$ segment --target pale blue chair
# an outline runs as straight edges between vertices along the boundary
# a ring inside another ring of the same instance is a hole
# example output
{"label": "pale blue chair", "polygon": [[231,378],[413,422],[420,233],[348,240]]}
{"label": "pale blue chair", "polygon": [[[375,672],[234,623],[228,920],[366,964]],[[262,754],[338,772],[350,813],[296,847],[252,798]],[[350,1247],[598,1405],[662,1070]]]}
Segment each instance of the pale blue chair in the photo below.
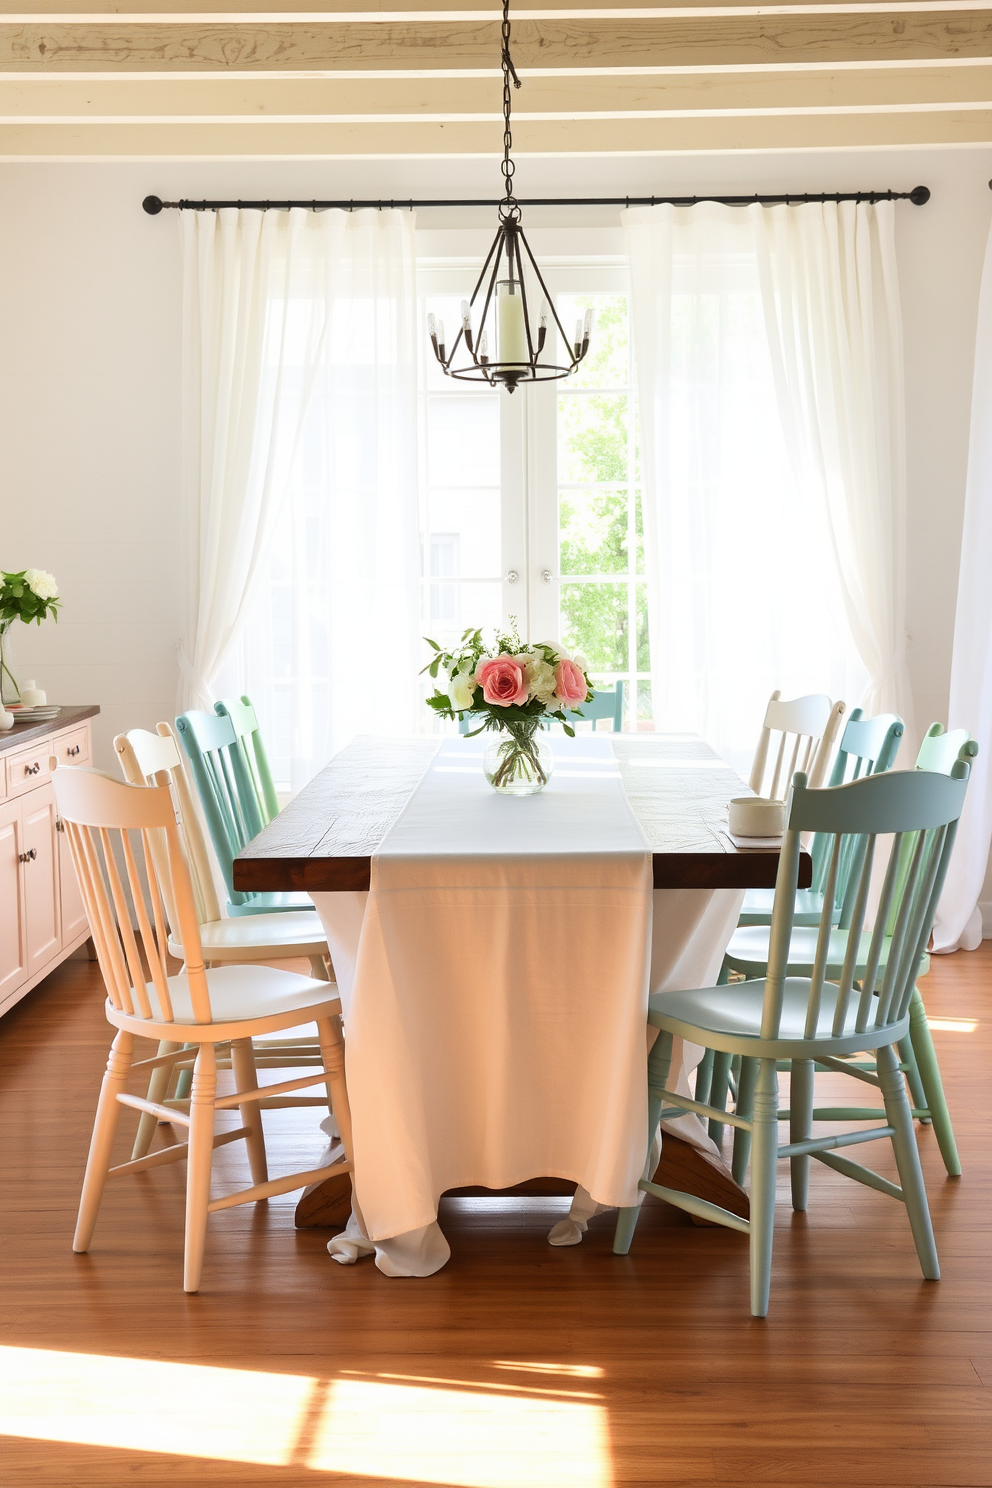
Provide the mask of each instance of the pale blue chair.
{"label": "pale blue chair", "polygon": [[[948,1175],[960,1176],[961,1164],[936,1055],[920,990],[914,984],[910,1004],[910,1033],[899,1047],[901,1066],[910,1082],[914,1117],[932,1126]],[[958,761],[970,769],[979,748],[964,729],[948,734],[939,723],[931,726],[917,757],[916,770],[948,775]],[[770,930],[754,926],[734,932],[723,965],[748,979],[765,975],[770,955]],[[838,978],[848,956],[857,876],[851,878],[839,924],[833,929],[824,950],[827,977]],[[816,927],[796,925],[791,934],[788,963],[788,975],[812,976],[821,945]],[[742,1063],[737,1076],[736,1109],[747,1115],[754,1092],[755,1069]],[[863,836],[846,842],[836,877],[845,869],[850,875],[852,858],[859,873],[866,846]],[[747,1164],[748,1137],[740,1128],[735,1134],[733,1168],[736,1181],[741,1182]],[[866,967],[871,937],[865,932],[855,950],[855,976],[861,978]],[[883,971],[891,950],[894,921],[890,914],[879,954]],[[713,1122],[709,1133],[718,1144],[723,1140],[722,1124]],[[720,1105],[722,1090],[712,1087],[707,1098],[712,1105]],[[835,1115],[834,1119],[863,1120],[853,1106],[846,1117]],[[924,952],[918,975],[924,975],[930,963]],[[902,873],[907,871],[907,848],[903,849]]]}
{"label": "pale blue chair", "polygon": [[[749,1234],[751,1313],[766,1316],[770,1291],[777,1161],[790,1158],[793,1208],[807,1208],[810,1158],[905,1204],[924,1277],[937,1280],[939,1267],[909,1100],[894,1046],[909,1035],[911,998],[942,888],[965,795],[969,764],[958,760],[948,776],[918,770],[886,773],[830,789],[809,790],[803,773],[795,775],[777,878],[767,975],[741,984],[655,994],[649,1000],[649,1023],[661,1031],[648,1059],[649,1110],[646,1169],[638,1187],[696,1216]],[[650,1181],[651,1150],[659,1122],[687,1112],[729,1122],[750,1135],[753,1146],[750,1218],[746,1220],[713,1203]],[[823,833],[831,838],[826,902],[839,869],[844,840],[852,835],[865,839],[845,960],[836,982],[827,981],[827,950],[834,927],[825,908],[818,928],[816,961],[809,978],[790,975],[789,958],[803,832]],[[668,1088],[674,1036],[752,1063],[757,1071],[752,1112],[731,1116]],[[883,1106],[870,1109],[874,1128],[813,1137],[812,1123],[833,1118],[813,1105],[814,1066],[855,1077],[880,1091]],[[891,838],[892,848],[859,987],[855,984],[877,838]],[[885,1138],[893,1143],[900,1184],[840,1155],[838,1149]],[[613,1250],[628,1253],[640,1212],[636,1206],[620,1210]],[[778,1110],[778,1067],[787,1060],[792,1072],[789,1112]],[[849,1066],[850,1055],[874,1054],[874,1072]],[[779,1144],[778,1122],[788,1114],[790,1141]]]}
{"label": "pale blue chair", "polygon": [[[621,732],[623,723],[624,683],[618,680],[612,689],[594,689],[592,700],[582,705],[580,709],[570,710],[567,715],[570,724],[592,721],[594,731],[598,731],[598,720],[612,721],[614,733]],[[461,715],[458,720],[459,733],[465,735],[480,726],[475,716],[469,713]]]}
{"label": "pale blue chair", "polygon": [[305,909],[313,911],[313,902],[307,894],[288,891],[240,891],[233,884],[234,859],[263,829],[268,820],[264,801],[260,800],[242,741],[238,737],[231,717],[192,710],[176,718],[175,727],[189,765],[226,890],[228,914],[233,917]]}
{"label": "pale blue chair", "polygon": [[229,717],[244,756],[247,772],[255,792],[260,814],[266,824],[278,815],[280,808],[264,744],[254,708],[249,697],[243,695],[238,699],[226,699],[214,703],[214,713],[221,717]]}

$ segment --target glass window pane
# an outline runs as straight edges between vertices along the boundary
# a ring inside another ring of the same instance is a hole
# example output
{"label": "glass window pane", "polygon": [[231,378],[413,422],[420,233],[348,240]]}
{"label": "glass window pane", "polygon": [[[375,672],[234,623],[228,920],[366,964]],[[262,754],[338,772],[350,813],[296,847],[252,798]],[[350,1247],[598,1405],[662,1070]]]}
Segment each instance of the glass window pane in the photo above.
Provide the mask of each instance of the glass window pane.
{"label": "glass window pane", "polygon": [[625,573],[628,567],[628,500],[626,488],[615,490],[593,489],[562,489],[559,500],[560,570],[563,574]]}
{"label": "glass window pane", "polygon": [[501,572],[501,502],[499,488],[471,489],[461,487],[430,491],[428,501],[428,522],[423,547],[424,577],[497,578]]}
{"label": "glass window pane", "polygon": [[562,583],[560,587],[561,598],[562,638],[565,644],[584,653],[592,673],[626,672],[628,663],[628,586],[622,583],[600,583],[576,584]]}
{"label": "glass window pane", "polygon": [[558,478],[560,483],[609,482],[626,481],[628,477],[628,399],[626,394],[571,394],[558,395]]}
{"label": "glass window pane", "polygon": [[644,582],[636,585],[636,664],[638,672],[650,672],[650,648],[648,624],[647,595],[647,587]]}
{"label": "glass window pane", "polygon": [[595,312],[596,320],[587,356],[570,380],[570,386],[624,388],[628,386],[628,309],[626,295],[562,295],[556,301],[559,316],[569,337],[573,335],[576,321],[582,319],[589,308]]}
{"label": "glass window pane", "polygon": [[486,486],[499,485],[500,449],[498,393],[470,394],[453,393],[432,395],[428,400],[428,471],[430,486]]}

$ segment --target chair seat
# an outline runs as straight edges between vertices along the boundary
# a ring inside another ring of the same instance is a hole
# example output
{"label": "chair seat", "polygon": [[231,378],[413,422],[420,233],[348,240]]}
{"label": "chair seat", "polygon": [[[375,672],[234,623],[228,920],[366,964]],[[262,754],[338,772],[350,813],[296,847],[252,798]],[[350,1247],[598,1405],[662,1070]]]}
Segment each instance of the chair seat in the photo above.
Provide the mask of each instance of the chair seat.
{"label": "chair seat", "polygon": [[[167,979],[174,1015],[172,1023],[160,1017],[147,1018],[118,1011],[108,1000],[106,1011],[109,1022],[140,1036],[164,1038],[177,1042],[214,1043],[233,1038],[251,1037],[340,1013],[337,985],[269,967],[254,965],[237,965],[210,969],[206,973],[214,1019],[209,1025],[195,1022],[185,973]],[[147,989],[152,1008],[158,1006],[152,986]]]}
{"label": "chair seat", "polygon": [[[770,926],[774,900],[774,889],[750,889],[746,891],[739,921],[740,926]],[[796,926],[818,926],[824,901],[822,893],[809,889],[801,889],[796,892],[794,922]]]}
{"label": "chair seat", "polygon": [[[274,958],[283,955],[315,956],[326,954],[327,943],[319,921],[312,912],[299,911],[285,914],[271,913],[207,922],[199,926],[204,959],[210,961]],[[170,954],[182,959],[182,947],[170,938]]]}
{"label": "chair seat", "polygon": [[816,1035],[808,1040],[804,1035],[810,989],[808,978],[790,977],[785,982],[780,1032],[774,1040],[759,1037],[766,979],[699,989],[657,993],[650,996],[648,1022],[711,1049],[753,1057],[814,1059],[821,1056],[873,1050],[905,1037],[909,1027],[909,1016],[880,1030],[855,1031],[859,996],[853,994],[842,1033],[835,1037],[831,1032],[838,988],[830,982],[824,985]]}
{"label": "chair seat", "polygon": [[317,913],[309,895],[304,892],[284,891],[263,891],[255,894],[249,902],[241,904],[228,903],[227,910],[230,916],[239,918],[274,912],[306,911],[312,915]]}

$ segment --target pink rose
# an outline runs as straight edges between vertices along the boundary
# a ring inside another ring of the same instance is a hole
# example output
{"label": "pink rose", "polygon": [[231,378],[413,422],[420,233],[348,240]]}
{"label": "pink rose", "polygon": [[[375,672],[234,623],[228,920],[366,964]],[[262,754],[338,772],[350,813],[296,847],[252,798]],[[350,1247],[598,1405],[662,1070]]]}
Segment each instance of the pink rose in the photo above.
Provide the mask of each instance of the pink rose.
{"label": "pink rose", "polygon": [[506,655],[482,662],[476,670],[476,683],[482,687],[485,701],[491,705],[508,706],[523,704],[527,699],[528,689],[524,668],[512,658]]}
{"label": "pink rose", "polygon": [[565,708],[573,708],[587,700],[588,692],[585,676],[581,668],[573,661],[563,657],[555,667],[556,687],[555,701]]}

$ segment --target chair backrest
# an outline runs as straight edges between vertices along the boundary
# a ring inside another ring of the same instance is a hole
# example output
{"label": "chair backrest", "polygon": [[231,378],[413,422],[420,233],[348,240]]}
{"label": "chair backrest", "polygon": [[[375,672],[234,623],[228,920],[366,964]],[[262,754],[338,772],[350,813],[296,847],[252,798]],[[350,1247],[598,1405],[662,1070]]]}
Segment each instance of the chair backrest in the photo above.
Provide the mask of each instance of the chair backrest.
{"label": "chair backrest", "polygon": [[164,868],[185,954],[185,970],[195,1022],[210,1023],[212,1015],[191,883],[182,849],[170,787],[164,774],[154,786],[131,785],[92,769],[59,767],[53,774],[54,789],[108,995],[114,1007],[132,1017],[175,1021],[168,980],[164,885],[159,876],[159,854],[152,843],[165,841]]}
{"label": "chair backrest", "polygon": [[[160,722],[154,734],[138,728],[115,737],[114,744],[125,780],[130,784],[153,785],[163,772],[168,776],[187,864],[193,886],[195,909],[200,924],[219,920],[221,913],[215,889],[207,845],[204,839],[187,775],[175,735],[167,722]],[[175,908],[170,902],[167,878],[162,872],[161,855],[159,851],[160,876],[170,925],[176,930]]]}
{"label": "chair backrest", "polygon": [[[832,928],[830,906],[845,840],[853,836],[866,844],[859,866],[854,907],[832,1023],[833,1036],[843,1033],[853,996],[858,998],[855,1026],[858,1032],[889,1026],[905,1017],[933,922],[964,800],[970,767],[967,761],[956,761],[949,776],[916,770],[880,773],[842,786],[819,790],[809,788],[804,774],[796,774],[788,807],[788,824],[780,859],[770,933],[769,959],[761,1028],[762,1038],[778,1038],[787,975],[803,832],[812,831],[832,838],[829,870],[808,999],[805,1037],[813,1038],[819,1025]],[[878,838],[891,837],[892,845],[866,956],[861,945]],[[860,964],[864,967],[859,991],[853,984]]]}
{"label": "chair backrest", "polygon": [[[617,681],[612,689],[594,689],[592,700],[582,705],[580,709],[568,710],[567,715],[571,723],[593,722],[593,731],[597,731],[597,720],[611,720],[613,724],[613,732],[621,732],[623,723],[624,685],[623,681]],[[459,734],[465,735],[478,726],[471,714],[461,716],[458,721]]]}
{"label": "chair backrest", "polygon": [[[829,783],[833,787],[889,770],[894,763],[905,729],[903,721],[893,714],[884,714],[864,720],[861,708],[854,708],[842,734]],[[849,923],[853,907],[852,873],[860,860],[863,843],[861,839],[852,837],[845,841],[836,878],[836,899],[833,907],[839,911],[841,929]],[[815,891],[823,893],[830,857],[830,841],[815,835],[810,849],[813,862],[812,886]]]}
{"label": "chair backrest", "polygon": [[[825,695],[811,695],[784,702],[777,690],[772,695],[767,708],[749,780],[750,788],[759,796],[784,800],[794,774],[798,771],[806,773],[814,788],[824,783],[840,724],[846,712],[846,703],[834,703]],[[780,735],[777,750],[773,745],[773,735]]]}
{"label": "chair backrest", "polygon": [[252,702],[249,697],[243,695],[238,699],[226,699],[214,703],[214,711],[218,716],[230,718],[236,735],[244,754],[246,766],[255,791],[260,812],[263,816],[266,824],[279,814],[280,809],[260,729]]}
{"label": "chair backrest", "polygon": [[937,773],[947,774],[956,760],[971,760],[978,756],[979,744],[973,740],[966,729],[947,731],[941,723],[935,722],[928,731],[921,745],[916,762],[916,768]]}
{"label": "chair backrest", "polygon": [[230,718],[198,711],[192,711],[175,718],[176,732],[186,756],[230,902],[235,905],[247,904],[256,896],[235,890],[233,882],[233,865],[235,857],[265,826],[243,751]]}

